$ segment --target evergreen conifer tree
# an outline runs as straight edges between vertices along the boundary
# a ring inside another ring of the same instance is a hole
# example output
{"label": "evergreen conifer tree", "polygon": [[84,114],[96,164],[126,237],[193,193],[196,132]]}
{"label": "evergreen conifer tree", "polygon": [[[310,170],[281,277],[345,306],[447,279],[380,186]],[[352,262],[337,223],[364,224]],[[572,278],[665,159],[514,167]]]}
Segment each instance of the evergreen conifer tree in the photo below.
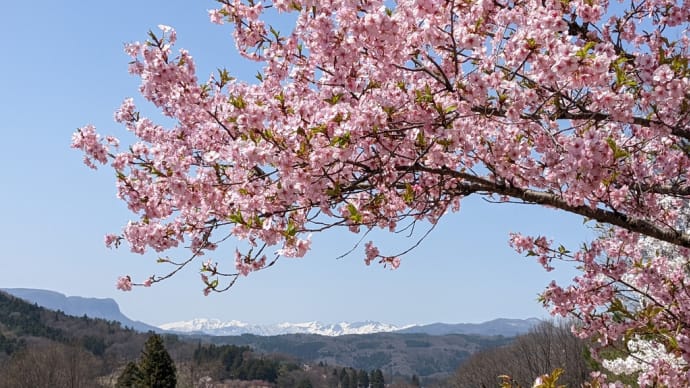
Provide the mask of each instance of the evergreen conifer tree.
{"label": "evergreen conifer tree", "polygon": [[384,388],[385,384],[384,377],[382,372],[380,369],[376,369],[371,371],[371,375],[369,381],[371,388]]}
{"label": "evergreen conifer tree", "polygon": [[140,379],[140,372],[138,367],[135,362],[131,361],[126,365],[126,367],[118,378],[116,384],[115,388],[134,388],[138,387],[138,383]]}
{"label": "evergreen conifer tree", "polygon": [[170,356],[164,346],[162,339],[159,335],[152,333],[146,342],[143,349],[138,367],[140,374],[140,380],[141,386],[148,388],[174,388],[176,385],[176,368]]}
{"label": "evergreen conifer tree", "polygon": [[344,367],[340,375],[340,387],[343,388],[349,388],[350,386],[350,379],[349,375],[346,370]]}
{"label": "evergreen conifer tree", "polygon": [[369,377],[368,373],[364,370],[360,370],[358,373],[358,382],[360,387],[367,388],[369,387]]}

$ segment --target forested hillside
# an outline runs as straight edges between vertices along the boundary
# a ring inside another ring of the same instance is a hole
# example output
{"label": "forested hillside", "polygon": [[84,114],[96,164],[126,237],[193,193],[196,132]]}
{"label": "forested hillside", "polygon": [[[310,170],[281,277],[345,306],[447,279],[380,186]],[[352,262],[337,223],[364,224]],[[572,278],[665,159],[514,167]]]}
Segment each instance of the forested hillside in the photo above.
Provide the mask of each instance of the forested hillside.
{"label": "forested hillside", "polygon": [[[69,316],[60,311],[47,310],[0,291],[0,388],[45,387],[69,387],[73,388],[113,387],[128,363],[139,360],[144,343],[152,333],[141,333],[129,328],[123,328],[118,322]],[[178,387],[198,386],[200,382],[212,382],[227,379],[250,381],[265,381],[270,386],[274,386],[280,378],[300,381],[309,379],[301,364],[292,358],[267,355],[256,356],[249,347],[226,346],[218,347],[202,343],[198,340],[185,340],[175,335],[162,335],[162,343],[176,366]]]}
{"label": "forested hillside", "polygon": [[[176,365],[178,386],[198,386],[200,382],[239,381],[264,381],[270,386],[295,386],[300,383],[326,387],[349,384],[366,374],[370,378],[377,371],[388,380],[407,381],[420,377],[430,381],[450,375],[464,360],[477,351],[506,344],[511,340],[505,337],[488,337],[465,335],[432,336],[421,334],[379,333],[379,334],[330,337],[311,335],[289,335],[266,337],[247,335],[236,337],[191,337],[172,335],[162,335],[162,342]],[[150,334],[138,332],[115,321],[69,316],[60,311],[47,310],[0,291],[0,388],[47,386],[83,387],[114,386],[127,364],[138,360],[143,346]]]}
{"label": "forested hillside", "polygon": [[[265,386],[270,387],[355,387],[366,382],[372,386],[382,380],[399,387],[423,385],[430,387],[454,386],[458,387],[491,386],[499,374],[510,374],[520,381],[527,382],[540,374],[559,368],[566,368],[568,382],[578,382],[591,371],[583,342],[575,338],[565,326],[558,327],[544,322],[532,329],[528,334],[516,337],[466,335],[452,335],[436,336],[424,334],[383,333],[334,337],[300,334],[273,336],[248,335],[224,337],[161,335],[160,340],[175,366],[177,387]],[[58,311],[47,310],[0,291],[0,388],[42,387],[114,387],[126,368],[141,362],[143,347],[152,334],[122,327],[118,322],[70,316]]]}
{"label": "forested hillside", "polygon": [[261,352],[287,354],[312,363],[324,363],[332,365],[344,365],[359,369],[381,368],[387,375],[416,376],[428,378],[442,378],[452,374],[459,365],[477,351],[508,344],[513,338],[498,336],[454,335],[435,336],[424,334],[377,333],[365,335],[351,335],[332,337],[302,334],[276,336],[268,337],[249,335],[226,337],[209,337],[218,344],[248,345]]}

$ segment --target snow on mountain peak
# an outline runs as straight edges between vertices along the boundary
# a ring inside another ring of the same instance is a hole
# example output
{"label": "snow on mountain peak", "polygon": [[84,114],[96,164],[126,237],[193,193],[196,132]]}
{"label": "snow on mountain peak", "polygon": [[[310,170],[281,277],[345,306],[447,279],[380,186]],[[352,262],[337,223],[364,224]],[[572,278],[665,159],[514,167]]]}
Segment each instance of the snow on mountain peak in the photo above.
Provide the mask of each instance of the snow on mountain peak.
{"label": "snow on mountain peak", "polygon": [[218,319],[201,319],[173,322],[160,325],[160,329],[184,333],[202,333],[212,335],[234,335],[251,334],[267,336],[271,335],[294,334],[315,334],[329,336],[336,336],[352,334],[368,334],[382,332],[392,332],[410,327],[415,325],[396,326],[395,325],[371,321],[349,323],[345,322],[330,324],[325,324],[317,321],[297,323],[286,322],[269,325],[258,325],[234,320],[225,322]]}

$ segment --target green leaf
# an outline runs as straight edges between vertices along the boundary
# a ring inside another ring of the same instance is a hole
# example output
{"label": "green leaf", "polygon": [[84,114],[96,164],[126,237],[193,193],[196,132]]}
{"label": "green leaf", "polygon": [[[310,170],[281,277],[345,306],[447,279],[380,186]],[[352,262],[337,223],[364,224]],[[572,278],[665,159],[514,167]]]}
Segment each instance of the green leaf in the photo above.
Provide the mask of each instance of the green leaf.
{"label": "green leaf", "polygon": [[624,158],[629,156],[631,154],[630,153],[618,147],[617,144],[614,139],[613,139],[609,137],[606,141],[609,146],[610,147],[614,154],[614,159]]}
{"label": "green leaf", "polygon": [[245,224],[245,222],[242,215],[240,211],[237,211],[237,212],[228,216],[228,220],[233,223],[238,224]]}
{"label": "green leaf", "polygon": [[563,374],[564,370],[560,368],[556,368],[551,374],[541,376],[541,383],[534,386],[537,388],[558,388],[565,387],[565,385],[557,385],[557,382],[560,376]]}
{"label": "green leaf", "polygon": [[342,93],[338,93],[333,95],[329,98],[324,100],[327,102],[331,105],[334,105],[338,103],[343,95]]}
{"label": "green leaf", "polygon": [[589,55],[589,51],[595,47],[597,42],[589,41],[575,53],[575,56],[582,60],[586,59]]}
{"label": "green leaf", "polygon": [[226,68],[220,69],[221,68],[217,69],[218,73],[219,73],[220,83],[221,88],[223,86],[234,79],[234,77],[231,77],[229,73]]}
{"label": "green leaf", "polygon": [[405,185],[405,190],[403,193],[403,199],[406,204],[410,204],[414,201],[415,195],[414,191],[411,184],[406,182]]}
{"label": "green leaf", "polygon": [[426,140],[424,134],[422,130],[420,130],[417,134],[416,138],[416,142],[418,146],[423,148],[426,147]]}
{"label": "green leaf", "polygon": [[239,96],[230,96],[229,99],[229,103],[238,109],[242,109],[246,107],[246,103],[242,95],[237,95]]}
{"label": "green leaf", "polygon": [[677,55],[673,57],[673,58],[670,65],[671,69],[673,70],[675,74],[679,74],[683,75],[687,73],[688,69],[688,62],[689,62],[688,58],[682,55]]}
{"label": "green leaf", "polygon": [[347,207],[349,215],[349,219],[354,222],[357,223],[361,223],[362,219],[362,216],[354,205],[350,203],[348,203]]}
{"label": "green leaf", "polygon": [[419,104],[428,103],[432,103],[433,101],[433,96],[430,88],[428,84],[427,84],[423,90],[415,90],[415,102]]}
{"label": "green leaf", "polygon": [[326,190],[327,195],[332,198],[339,198],[341,194],[341,187],[339,183],[335,182],[333,187]]}
{"label": "green leaf", "polygon": [[345,118],[344,118],[342,113],[338,112],[334,118],[333,117],[332,121],[338,124],[343,123],[341,122],[345,121]]}
{"label": "green leaf", "polygon": [[280,32],[274,29],[273,26],[269,26],[269,29],[270,31],[274,36],[277,40],[280,36]]}
{"label": "green leaf", "polygon": [[350,143],[350,134],[351,133],[347,132],[346,133],[340,136],[336,136],[332,139],[331,144],[331,145],[336,146],[340,148],[342,148],[349,145]]}
{"label": "green leaf", "polygon": [[288,237],[295,237],[297,233],[297,228],[293,221],[291,220],[289,220],[286,228],[285,235]]}
{"label": "green leaf", "polygon": [[381,87],[381,83],[377,81],[370,81],[367,86],[366,89],[378,89]]}

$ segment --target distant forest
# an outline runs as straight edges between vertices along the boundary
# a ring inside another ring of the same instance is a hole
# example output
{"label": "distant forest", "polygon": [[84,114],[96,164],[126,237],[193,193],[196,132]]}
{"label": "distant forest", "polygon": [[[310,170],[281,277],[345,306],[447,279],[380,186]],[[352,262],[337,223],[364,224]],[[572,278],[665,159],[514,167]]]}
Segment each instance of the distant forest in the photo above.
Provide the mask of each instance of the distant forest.
{"label": "distant forest", "polygon": [[[585,344],[573,336],[566,326],[543,323],[524,335],[512,338],[499,336],[406,334],[386,333],[332,337],[299,334],[268,337],[249,335],[227,337],[160,335],[161,346],[171,361],[177,387],[332,387],[336,388],[421,387],[498,387],[498,375],[509,374],[523,386],[530,386],[535,377],[561,367],[566,371],[560,381],[569,386],[578,386],[597,365],[588,357]],[[46,310],[0,291],[0,388],[47,387],[121,387],[126,369],[143,362],[145,344],[154,333],[140,333],[113,321],[69,316],[59,311]]]}

